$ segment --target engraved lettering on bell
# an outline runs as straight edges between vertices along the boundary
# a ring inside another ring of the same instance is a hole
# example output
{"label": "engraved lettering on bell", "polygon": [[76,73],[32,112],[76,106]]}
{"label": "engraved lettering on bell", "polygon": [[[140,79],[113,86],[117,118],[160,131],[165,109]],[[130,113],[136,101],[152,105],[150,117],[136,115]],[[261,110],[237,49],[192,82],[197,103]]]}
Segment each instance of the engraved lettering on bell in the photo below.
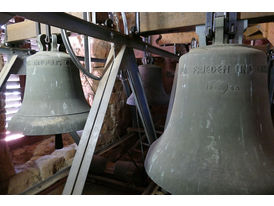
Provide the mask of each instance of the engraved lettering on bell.
{"label": "engraved lettering on bell", "polygon": [[[228,45],[214,45],[203,48],[196,48],[181,57],[179,62],[177,82],[174,101],[169,119],[164,133],[150,147],[145,160],[145,170],[152,180],[165,190],[173,194],[274,194],[274,131],[270,113],[270,107],[268,98],[267,75],[266,71],[267,61],[265,53],[252,47],[226,44]],[[184,75],[187,67],[188,74]]]}
{"label": "engraved lettering on bell", "polygon": [[196,66],[191,70],[193,70],[193,74],[212,74],[216,73],[221,74],[228,74],[230,71],[230,65],[202,65],[200,66]]}

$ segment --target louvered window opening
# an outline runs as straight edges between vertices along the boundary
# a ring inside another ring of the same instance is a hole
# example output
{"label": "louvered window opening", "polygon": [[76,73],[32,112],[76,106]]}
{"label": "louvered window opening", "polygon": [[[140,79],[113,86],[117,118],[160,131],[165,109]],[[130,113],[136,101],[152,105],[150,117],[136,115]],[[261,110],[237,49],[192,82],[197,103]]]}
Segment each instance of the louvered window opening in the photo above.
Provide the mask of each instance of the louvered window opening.
{"label": "louvered window opening", "polygon": [[[14,140],[25,137],[22,133],[15,133],[7,130],[9,121],[10,121],[13,116],[17,113],[21,106],[22,102],[22,96],[21,91],[20,80],[19,75],[11,74],[7,80],[4,94],[5,96],[5,122],[6,134],[5,141],[10,141]],[[4,57],[4,60],[6,63],[5,59]]]}

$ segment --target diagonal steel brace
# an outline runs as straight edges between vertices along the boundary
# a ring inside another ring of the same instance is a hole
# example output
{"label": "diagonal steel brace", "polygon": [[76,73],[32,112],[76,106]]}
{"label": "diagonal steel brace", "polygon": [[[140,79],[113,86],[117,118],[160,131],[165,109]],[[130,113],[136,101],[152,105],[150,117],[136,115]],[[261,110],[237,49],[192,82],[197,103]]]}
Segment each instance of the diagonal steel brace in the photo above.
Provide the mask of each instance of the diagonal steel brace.
{"label": "diagonal steel brace", "polygon": [[3,87],[5,84],[7,80],[8,79],[14,64],[17,59],[18,55],[13,55],[7,63],[5,64],[0,73],[0,92],[3,88]]}
{"label": "diagonal steel brace", "polygon": [[87,175],[91,162],[97,142],[109,101],[118,71],[120,67],[121,61],[125,51],[126,46],[122,46],[121,50],[115,58],[112,64],[108,64],[110,63],[114,57],[114,48],[111,49],[106,65],[110,65],[107,69],[102,79],[99,84],[87,121],[75,156],[72,165],[66,184],[64,189],[63,194],[81,194],[86,180]]}

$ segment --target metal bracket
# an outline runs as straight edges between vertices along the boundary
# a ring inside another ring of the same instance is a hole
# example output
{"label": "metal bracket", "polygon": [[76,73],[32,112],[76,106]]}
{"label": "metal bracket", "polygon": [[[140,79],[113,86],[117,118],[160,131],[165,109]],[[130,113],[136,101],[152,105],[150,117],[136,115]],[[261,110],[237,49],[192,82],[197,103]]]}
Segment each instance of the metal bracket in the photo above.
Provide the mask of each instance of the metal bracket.
{"label": "metal bracket", "polygon": [[213,41],[216,43],[237,43],[241,44],[242,43],[242,39],[243,33],[247,26],[247,20],[237,20],[237,12],[208,12],[206,16],[205,34],[206,38],[207,44],[211,41]]}
{"label": "metal bracket", "polygon": [[201,26],[196,26],[195,31],[198,35],[199,37],[199,47],[207,46],[206,45],[206,33],[205,29],[206,31],[206,26],[204,25],[199,25]]}
{"label": "metal bracket", "polygon": [[220,17],[215,18],[215,24],[214,43],[221,44],[225,43],[226,40],[225,35],[226,37],[225,32],[225,18],[224,16],[220,16]]}

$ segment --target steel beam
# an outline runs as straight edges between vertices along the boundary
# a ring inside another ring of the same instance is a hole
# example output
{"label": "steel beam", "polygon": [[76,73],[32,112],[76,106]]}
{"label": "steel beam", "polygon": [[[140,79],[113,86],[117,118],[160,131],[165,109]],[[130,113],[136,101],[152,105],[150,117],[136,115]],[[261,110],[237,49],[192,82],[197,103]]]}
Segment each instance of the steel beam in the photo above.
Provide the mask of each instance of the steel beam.
{"label": "steel beam", "polygon": [[[9,56],[16,54],[17,55],[20,57],[25,57],[36,53],[37,52],[36,50],[24,49],[9,47],[4,46],[0,46],[0,54],[7,54]],[[106,61],[106,59],[96,58],[92,58],[91,56],[90,61],[92,62],[96,62],[105,63]],[[78,56],[76,57],[80,60],[78,61],[84,61],[84,57],[82,56]]]}
{"label": "steel beam", "polygon": [[116,78],[125,50],[125,46],[123,46],[117,56],[113,61],[111,65],[108,63],[112,61],[114,53],[114,48],[111,49],[106,65],[110,65],[110,67],[106,68],[106,72],[99,84],[87,121],[82,135],[79,144],[76,155],[75,155],[69,175],[64,189],[63,194],[71,194],[78,195],[82,193],[86,179],[88,171],[90,166],[97,142],[103,122],[105,114],[112,91]]}
{"label": "steel beam", "polygon": [[0,25],[6,24],[12,17],[13,19],[13,15],[10,15],[6,13],[0,13]]}
{"label": "steel beam", "polygon": [[8,79],[11,72],[11,70],[18,56],[17,55],[13,55],[10,60],[6,63],[0,73],[0,92],[3,88],[3,87],[5,84],[7,80]]}
{"label": "steel beam", "polygon": [[151,44],[144,43],[141,39],[137,39],[127,35],[122,34],[122,33],[111,30],[105,27],[94,24],[73,16],[66,13],[58,12],[42,12],[38,13],[34,12],[17,12],[13,13],[7,13],[13,15],[17,15],[22,16],[28,19],[53,26],[74,32],[86,35],[92,37],[122,45],[125,45],[132,48],[139,50],[146,51],[166,57],[179,59],[179,57],[174,54],[161,49],[150,45]]}
{"label": "steel beam", "polygon": [[137,108],[141,118],[149,144],[156,140],[157,137],[149,109],[149,108],[145,94],[142,84],[142,83],[138,70],[138,65],[137,65],[133,50],[129,48],[127,48],[127,49],[124,62],[125,62],[125,67],[127,70],[129,81],[131,88],[132,92],[133,92]]}
{"label": "steel beam", "polygon": [[80,139],[80,138],[76,131],[72,131],[74,132],[70,132],[70,134],[76,144],[79,145]]}

